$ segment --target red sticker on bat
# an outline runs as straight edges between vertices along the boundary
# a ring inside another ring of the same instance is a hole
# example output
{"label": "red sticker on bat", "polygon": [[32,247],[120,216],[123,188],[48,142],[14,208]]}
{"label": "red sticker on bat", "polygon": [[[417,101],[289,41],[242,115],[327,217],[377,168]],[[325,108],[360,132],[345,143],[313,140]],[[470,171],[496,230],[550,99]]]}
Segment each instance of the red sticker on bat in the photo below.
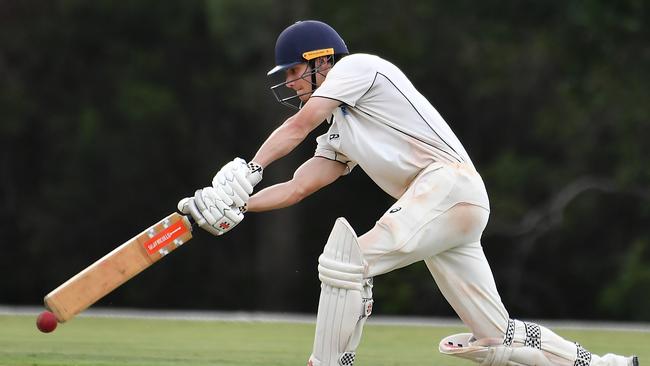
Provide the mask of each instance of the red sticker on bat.
{"label": "red sticker on bat", "polygon": [[183,224],[182,220],[181,220],[161,231],[154,236],[144,244],[145,249],[147,250],[149,254],[153,254],[161,248],[165,246],[170,242],[173,241],[188,231],[186,226]]}

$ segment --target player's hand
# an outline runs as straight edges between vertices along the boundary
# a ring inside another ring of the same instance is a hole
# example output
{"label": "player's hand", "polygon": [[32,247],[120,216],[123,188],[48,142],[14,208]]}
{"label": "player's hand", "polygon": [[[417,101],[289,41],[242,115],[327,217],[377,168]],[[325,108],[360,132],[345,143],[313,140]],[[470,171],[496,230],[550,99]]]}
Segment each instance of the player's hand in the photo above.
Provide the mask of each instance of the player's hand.
{"label": "player's hand", "polygon": [[207,188],[196,190],[194,197],[183,198],[178,204],[178,210],[185,214],[190,214],[198,225],[203,229],[216,236],[226,233],[243,220],[244,215],[239,208],[234,208],[225,204],[218,195],[213,187],[205,187]]}
{"label": "player's hand", "polygon": [[235,158],[234,160],[226,164],[215,176],[212,181],[212,185],[216,193],[226,205],[234,207],[244,207],[253,191],[254,186],[258,184],[262,179],[262,174],[263,170],[261,166],[253,162],[249,163],[240,158]]}

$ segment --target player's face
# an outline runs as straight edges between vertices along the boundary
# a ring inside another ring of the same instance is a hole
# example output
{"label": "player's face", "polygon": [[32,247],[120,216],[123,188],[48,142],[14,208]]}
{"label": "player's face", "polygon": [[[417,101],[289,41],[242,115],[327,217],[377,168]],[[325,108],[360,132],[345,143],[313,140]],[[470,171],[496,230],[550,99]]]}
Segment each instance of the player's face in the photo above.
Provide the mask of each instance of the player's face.
{"label": "player's face", "polygon": [[294,90],[300,99],[304,104],[310,97],[312,92],[315,87],[320,86],[324,80],[326,75],[329,70],[329,65],[324,65],[328,62],[324,59],[318,59],[316,62],[318,72],[315,73],[316,79],[316,85],[312,86],[312,70],[307,63],[298,64],[286,70],[285,79],[287,87]]}
{"label": "player's face", "polygon": [[285,79],[286,83],[286,87],[294,90],[300,99],[304,103],[309,99],[312,88],[310,70],[307,63],[303,63],[292,67],[286,70],[286,77]]}

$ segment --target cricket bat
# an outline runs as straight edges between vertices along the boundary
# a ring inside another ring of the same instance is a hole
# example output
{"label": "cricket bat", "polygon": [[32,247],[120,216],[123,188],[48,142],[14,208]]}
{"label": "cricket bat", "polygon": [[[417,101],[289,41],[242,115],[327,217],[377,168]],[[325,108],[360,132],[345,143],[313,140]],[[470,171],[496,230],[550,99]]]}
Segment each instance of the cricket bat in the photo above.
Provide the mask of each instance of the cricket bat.
{"label": "cricket bat", "polygon": [[44,301],[45,305],[55,316],[59,323],[65,322],[86,309],[103,297],[165,256],[192,238],[192,222],[189,217],[176,213],[172,213],[157,223],[118,247],[73,277],[45,296]]}

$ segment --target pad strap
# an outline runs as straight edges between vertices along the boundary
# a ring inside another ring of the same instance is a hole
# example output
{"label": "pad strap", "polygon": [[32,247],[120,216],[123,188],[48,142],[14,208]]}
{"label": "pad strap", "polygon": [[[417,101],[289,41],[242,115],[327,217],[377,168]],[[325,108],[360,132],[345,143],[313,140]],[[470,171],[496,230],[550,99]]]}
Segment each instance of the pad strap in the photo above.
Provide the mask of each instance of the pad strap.
{"label": "pad strap", "polygon": [[516,328],[518,323],[524,327],[525,336],[524,341],[524,346],[525,346],[537,349],[541,349],[541,329],[539,325],[535,323],[529,322],[525,322],[513,319],[509,319],[507,327],[505,337],[504,335],[503,345],[508,347],[512,346],[515,336]]}
{"label": "pad strap", "polygon": [[577,350],[576,359],[574,363],[574,366],[589,366],[591,362],[592,356],[592,354],[581,346],[579,343],[575,343],[576,345]]}
{"label": "pad strap", "polygon": [[538,349],[541,349],[541,331],[539,325],[532,323],[524,322],[526,336],[524,344],[526,346]]}
{"label": "pad strap", "polygon": [[508,346],[512,346],[513,340],[514,340],[515,330],[515,320],[513,319],[508,319],[508,321],[507,330],[504,338],[503,345]]}

